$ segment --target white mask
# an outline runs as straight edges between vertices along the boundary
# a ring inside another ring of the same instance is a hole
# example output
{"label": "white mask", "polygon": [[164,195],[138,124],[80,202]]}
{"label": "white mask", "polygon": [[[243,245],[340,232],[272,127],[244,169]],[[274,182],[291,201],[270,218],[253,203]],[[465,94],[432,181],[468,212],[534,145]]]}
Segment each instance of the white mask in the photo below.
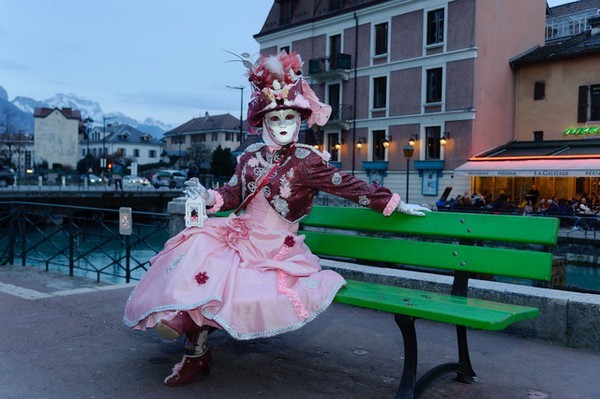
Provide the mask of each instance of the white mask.
{"label": "white mask", "polygon": [[301,119],[300,115],[296,110],[290,109],[281,109],[266,113],[263,120],[264,129],[263,130],[263,139],[267,145],[271,145],[284,146],[297,140],[297,138],[301,123]]}

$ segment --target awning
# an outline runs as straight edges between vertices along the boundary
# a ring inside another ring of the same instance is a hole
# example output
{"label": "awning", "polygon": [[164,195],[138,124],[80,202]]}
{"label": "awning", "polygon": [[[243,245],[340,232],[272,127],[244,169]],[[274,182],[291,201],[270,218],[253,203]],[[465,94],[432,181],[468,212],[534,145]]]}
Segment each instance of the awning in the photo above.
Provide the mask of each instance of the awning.
{"label": "awning", "polygon": [[589,159],[546,159],[524,160],[486,161],[469,161],[455,169],[456,174],[462,176],[489,176],[518,177],[522,176],[545,177],[600,177],[600,158],[591,158]]}

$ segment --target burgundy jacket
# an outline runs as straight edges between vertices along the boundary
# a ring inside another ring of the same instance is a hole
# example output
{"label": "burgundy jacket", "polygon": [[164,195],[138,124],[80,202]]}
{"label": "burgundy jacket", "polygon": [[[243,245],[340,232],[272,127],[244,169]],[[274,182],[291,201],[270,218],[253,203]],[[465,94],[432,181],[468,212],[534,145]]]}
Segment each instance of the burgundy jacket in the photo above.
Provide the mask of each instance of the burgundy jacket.
{"label": "burgundy jacket", "polygon": [[260,183],[260,179],[277,163],[277,168],[262,188],[262,193],[273,209],[289,222],[296,222],[309,214],[315,194],[319,190],[338,196],[389,215],[397,208],[400,198],[385,187],[371,185],[328,164],[327,156],[309,145],[295,143],[276,151],[270,151],[269,147],[262,143],[250,145],[239,159],[235,173],[227,184],[215,190],[217,204],[209,211],[228,210],[236,209],[248,195],[254,192]]}

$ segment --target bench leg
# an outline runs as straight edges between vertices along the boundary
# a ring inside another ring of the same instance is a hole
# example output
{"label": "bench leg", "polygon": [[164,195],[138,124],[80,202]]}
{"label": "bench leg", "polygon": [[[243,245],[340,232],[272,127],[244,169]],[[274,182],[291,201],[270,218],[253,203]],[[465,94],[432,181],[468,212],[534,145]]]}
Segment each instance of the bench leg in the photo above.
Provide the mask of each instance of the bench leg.
{"label": "bench leg", "polygon": [[415,327],[415,318],[408,316],[397,314],[395,316],[395,320],[401,331],[403,337],[404,347],[404,366],[399,388],[396,395],[396,399],[414,399],[417,365],[417,343]]}
{"label": "bench leg", "polygon": [[454,380],[465,383],[470,383],[476,381],[476,375],[472,367],[469,354],[467,336],[467,329],[463,326],[457,326],[458,362],[446,363],[440,365],[433,368],[424,374],[418,381],[416,380],[418,357],[415,324],[416,318],[408,316],[397,314],[395,320],[400,329],[403,336],[405,357],[403,371],[398,391],[396,395],[396,399],[411,399],[419,397],[425,388],[435,380],[443,375],[455,372],[457,375]]}
{"label": "bench leg", "polygon": [[467,383],[471,383],[476,381],[476,374],[473,369],[470,358],[467,339],[467,331],[466,327],[457,325],[457,340],[458,346],[459,362],[458,362],[461,367],[460,371],[457,372],[456,381]]}

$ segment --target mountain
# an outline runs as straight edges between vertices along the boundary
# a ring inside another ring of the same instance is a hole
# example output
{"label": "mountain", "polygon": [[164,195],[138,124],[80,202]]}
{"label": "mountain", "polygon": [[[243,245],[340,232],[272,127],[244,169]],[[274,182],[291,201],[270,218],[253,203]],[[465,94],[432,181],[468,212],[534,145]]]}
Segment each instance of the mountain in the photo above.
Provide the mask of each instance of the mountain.
{"label": "mountain", "polygon": [[4,127],[6,124],[6,116],[7,112],[9,116],[9,130],[16,131],[21,131],[33,133],[33,117],[34,109],[39,107],[60,108],[66,107],[81,111],[82,118],[92,117],[94,125],[102,126],[106,118],[106,124],[113,123],[120,123],[130,125],[143,132],[150,134],[156,138],[161,139],[164,132],[170,130],[174,127],[156,120],[148,118],[141,122],[122,113],[118,112],[104,113],[99,103],[92,100],[86,99],[73,94],[65,94],[59,93],[50,98],[40,101],[27,97],[17,96],[11,101],[8,100],[8,94],[4,88],[0,85],[0,133],[5,131]]}

